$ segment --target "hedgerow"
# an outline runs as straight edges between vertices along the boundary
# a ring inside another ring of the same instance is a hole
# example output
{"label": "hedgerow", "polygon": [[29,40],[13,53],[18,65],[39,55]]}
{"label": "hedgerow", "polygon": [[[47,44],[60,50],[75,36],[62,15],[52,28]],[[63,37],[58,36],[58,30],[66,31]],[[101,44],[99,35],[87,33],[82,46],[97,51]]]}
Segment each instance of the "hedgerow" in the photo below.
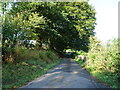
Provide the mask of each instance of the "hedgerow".
{"label": "hedgerow", "polygon": [[98,80],[102,81],[110,85],[111,87],[116,88],[120,87],[119,81],[120,77],[120,54],[119,47],[120,39],[117,39],[109,40],[109,42],[104,45],[101,44],[99,40],[96,40],[98,39],[94,37],[90,37],[90,41],[89,50],[87,54],[87,57],[88,59],[84,61],[80,60],[81,59],[77,57],[75,60],[83,66],[94,76],[98,78]]}

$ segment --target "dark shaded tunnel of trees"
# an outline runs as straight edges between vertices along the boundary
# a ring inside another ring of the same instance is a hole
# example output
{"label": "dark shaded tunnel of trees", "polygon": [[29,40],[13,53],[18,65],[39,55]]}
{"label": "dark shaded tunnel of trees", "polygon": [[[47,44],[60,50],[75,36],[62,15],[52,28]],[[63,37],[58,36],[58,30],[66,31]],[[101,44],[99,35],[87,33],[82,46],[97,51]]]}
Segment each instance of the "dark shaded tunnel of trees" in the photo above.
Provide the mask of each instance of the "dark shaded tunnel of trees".
{"label": "dark shaded tunnel of trees", "polygon": [[[35,49],[39,50],[45,47],[56,52],[61,56],[64,56],[64,52],[62,52],[66,49],[70,49],[88,51],[89,39],[90,36],[94,36],[95,32],[94,31],[96,18],[95,17],[95,11],[93,7],[86,2],[36,2],[12,2],[10,3],[3,3],[2,9],[3,13],[3,23],[2,27],[3,29],[2,31],[3,35],[2,46],[3,54],[3,61],[6,57],[6,56],[10,57],[11,55],[15,53],[15,49],[20,46],[22,46],[28,49]],[[9,9],[8,6],[12,6]],[[34,41],[33,42],[33,43],[30,42]]]}

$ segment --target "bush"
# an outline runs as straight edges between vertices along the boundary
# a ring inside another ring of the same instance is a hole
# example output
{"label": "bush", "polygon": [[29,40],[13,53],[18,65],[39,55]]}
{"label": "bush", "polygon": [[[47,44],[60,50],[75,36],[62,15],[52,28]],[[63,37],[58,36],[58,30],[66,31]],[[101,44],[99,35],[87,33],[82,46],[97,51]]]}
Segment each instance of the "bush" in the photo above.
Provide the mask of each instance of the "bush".
{"label": "bush", "polygon": [[[109,43],[107,43],[107,44],[103,46],[104,45],[100,45],[99,41],[91,40],[92,45],[91,43],[90,48],[90,49],[88,53],[88,58],[90,58],[86,61],[86,65],[85,67],[90,70],[92,71],[90,72],[95,74],[94,75],[100,79],[101,80],[111,85],[113,86],[111,87],[118,87],[118,80],[120,73],[119,75],[120,65],[119,67],[120,61],[120,56],[119,52],[120,53],[118,49],[118,44],[120,41],[116,39],[109,41]],[[98,73],[97,76],[95,73]],[[107,78],[104,77],[109,77]]]}
{"label": "bush", "polygon": [[37,50],[30,50],[23,47],[18,46],[20,47],[16,48],[14,56],[16,60],[10,63],[5,63],[3,62],[2,72],[3,76],[2,78],[3,86],[1,86],[5,89],[12,88],[17,88],[23,85],[37,77],[43,75],[41,74],[47,73],[45,72],[54,66],[60,63],[61,60],[58,57],[53,51],[39,50],[41,51]]}
{"label": "bush", "polygon": [[107,45],[102,45],[101,46],[100,41],[96,40],[98,39],[94,37],[90,37],[90,42],[89,49],[88,53],[81,51],[77,51],[79,57],[79,55],[87,56],[89,58],[86,61],[82,60],[78,57],[75,58],[75,61],[80,64],[80,65],[85,67],[92,75],[96,77],[100,80],[104,82],[109,84],[110,85],[114,88],[118,88],[119,87],[120,89],[120,84],[119,84],[120,82],[117,80],[120,80],[120,51],[118,49],[119,46],[118,46],[120,42],[120,39],[117,39],[111,40],[107,43],[105,44]]}
{"label": "bush", "polygon": [[118,45],[116,44],[114,44],[118,41],[116,39],[116,42],[114,40],[113,43],[110,44],[108,48],[108,43],[107,46],[102,46],[102,45],[98,47],[95,47],[95,46],[92,48],[91,49],[88,53],[89,60],[85,63],[87,63],[87,67],[88,66],[94,65],[94,68],[97,70],[106,70],[110,72],[117,72],[118,70],[119,61],[120,57],[119,58],[120,55],[117,53],[119,53],[118,49]]}
{"label": "bush", "polygon": [[21,60],[27,60],[31,59],[35,60],[35,59],[39,60],[40,59],[39,56],[38,52],[40,51],[36,50],[31,50],[21,46],[20,46],[16,48],[15,47],[15,51],[14,56],[16,61]]}
{"label": "bush", "polygon": [[77,55],[80,55],[87,56],[87,52],[86,52],[82,50],[78,51],[77,50]]}
{"label": "bush", "polygon": [[[35,50],[28,49],[22,46],[17,46],[16,48],[15,46],[14,53],[13,52],[12,57],[15,59],[13,61],[15,62],[27,60],[40,60],[45,62],[46,63],[50,63],[52,60],[52,62],[57,59],[58,59],[58,57],[53,51],[45,50],[37,50],[33,49]],[[9,57],[7,55],[7,54],[5,56]]]}

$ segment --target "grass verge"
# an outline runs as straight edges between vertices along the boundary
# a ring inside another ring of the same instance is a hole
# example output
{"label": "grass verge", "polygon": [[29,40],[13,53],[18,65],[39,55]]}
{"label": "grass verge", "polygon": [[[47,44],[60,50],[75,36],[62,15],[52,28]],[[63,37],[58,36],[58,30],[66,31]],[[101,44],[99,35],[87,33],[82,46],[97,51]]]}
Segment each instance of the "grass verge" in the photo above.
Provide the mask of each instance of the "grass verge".
{"label": "grass verge", "polygon": [[79,65],[80,63],[80,66],[84,67],[90,74],[96,78],[99,82],[103,82],[104,83],[112,88],[120,88],[120,84],[118,80],[119,76],[117,73],[108,72],[108,71],[95,70],[94,67],[92,70],[92,66],[88,67],[86,66],[86,62],[82,60],[78,59],[80,58],[75,58],[74,61],[76,61]]}
{"label": "grass verge", "polygon": [[[53,54],[51,54],[47,56],[48,52],[46,52],[46,57],[43,57],[43,59],[36,59],[32,58],[27,60],[18,60],[14,62],[10,63],[3,63],[2,66],[2,87],[3,89],[7,89],[18,88],[24,85],[38,77],[46,73],[47,71],[55,66],[61,62],[61,59],[57,58],[57,55],[55,59],[55,55],[54,57],[49,56]],[[46,62],[45,58],[46,59],[48,59],[46,60],[50,62]],[[42,50],[41,53],[43,53]]]}

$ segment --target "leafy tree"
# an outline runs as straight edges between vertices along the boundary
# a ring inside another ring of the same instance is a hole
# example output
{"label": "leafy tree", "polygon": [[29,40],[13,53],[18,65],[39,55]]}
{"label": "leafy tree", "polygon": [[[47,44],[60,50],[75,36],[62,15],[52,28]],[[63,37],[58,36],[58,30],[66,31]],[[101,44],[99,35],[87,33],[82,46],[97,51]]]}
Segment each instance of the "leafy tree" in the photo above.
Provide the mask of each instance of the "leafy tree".
{"label": "leafy tree", "polygon": [[[89,39],[90,35],[94,35],[95,19],[96,21],[95,14],[95,10],[87,3],[89,2],[37,2],[39,3],[33,2],[14,2],[10,4],[12,5],[11,11],[10,9],[9,12],[5,14],[5,20],[3,26],[3,33],[4,35],[3,40],[4,46],[8,46],[4,44],[6,44],[7,43],[9,47],[13,47],[21,40],[25,42],[29,41],[30,40],[35,40],[39,43],[39,47],[42,47],[42,43],[46,43],[49,47],[49,48],[54,50],[59,53],[62,53],[64,49],[72,49],[88,51]],[[25,43],[23,43],[23,47],[25,45],[29,46]]]}
{"label": "leafy tree", "polygon": [[[56,50],[61,51],[66,48],[81,49],[86,50],[86,49],[88,45],[89,41],[88,39],[90,35],[94,35],[93,28],[94,30],[95,20],[95,12],[93,8],[86,2],[78,3],[49,3],[45,2],[47,3],[37,4],[37,9],[34,11],[37,11],[40,15],[42,14],[45,18],[49,19],[47,21],[47,26],[48,24],[49,31],[47,31],[47,29],[44,30],[48,32],[52,32],[51,29],[55,32],[57,31],[57,33],[51,34],[50,34],[48,39],[49,39],[51,44],[50,44],[52,48],[56,48]],[[53,35],[55,36],[50,36]],[[54,35],[55,34],[57,35]]]}

